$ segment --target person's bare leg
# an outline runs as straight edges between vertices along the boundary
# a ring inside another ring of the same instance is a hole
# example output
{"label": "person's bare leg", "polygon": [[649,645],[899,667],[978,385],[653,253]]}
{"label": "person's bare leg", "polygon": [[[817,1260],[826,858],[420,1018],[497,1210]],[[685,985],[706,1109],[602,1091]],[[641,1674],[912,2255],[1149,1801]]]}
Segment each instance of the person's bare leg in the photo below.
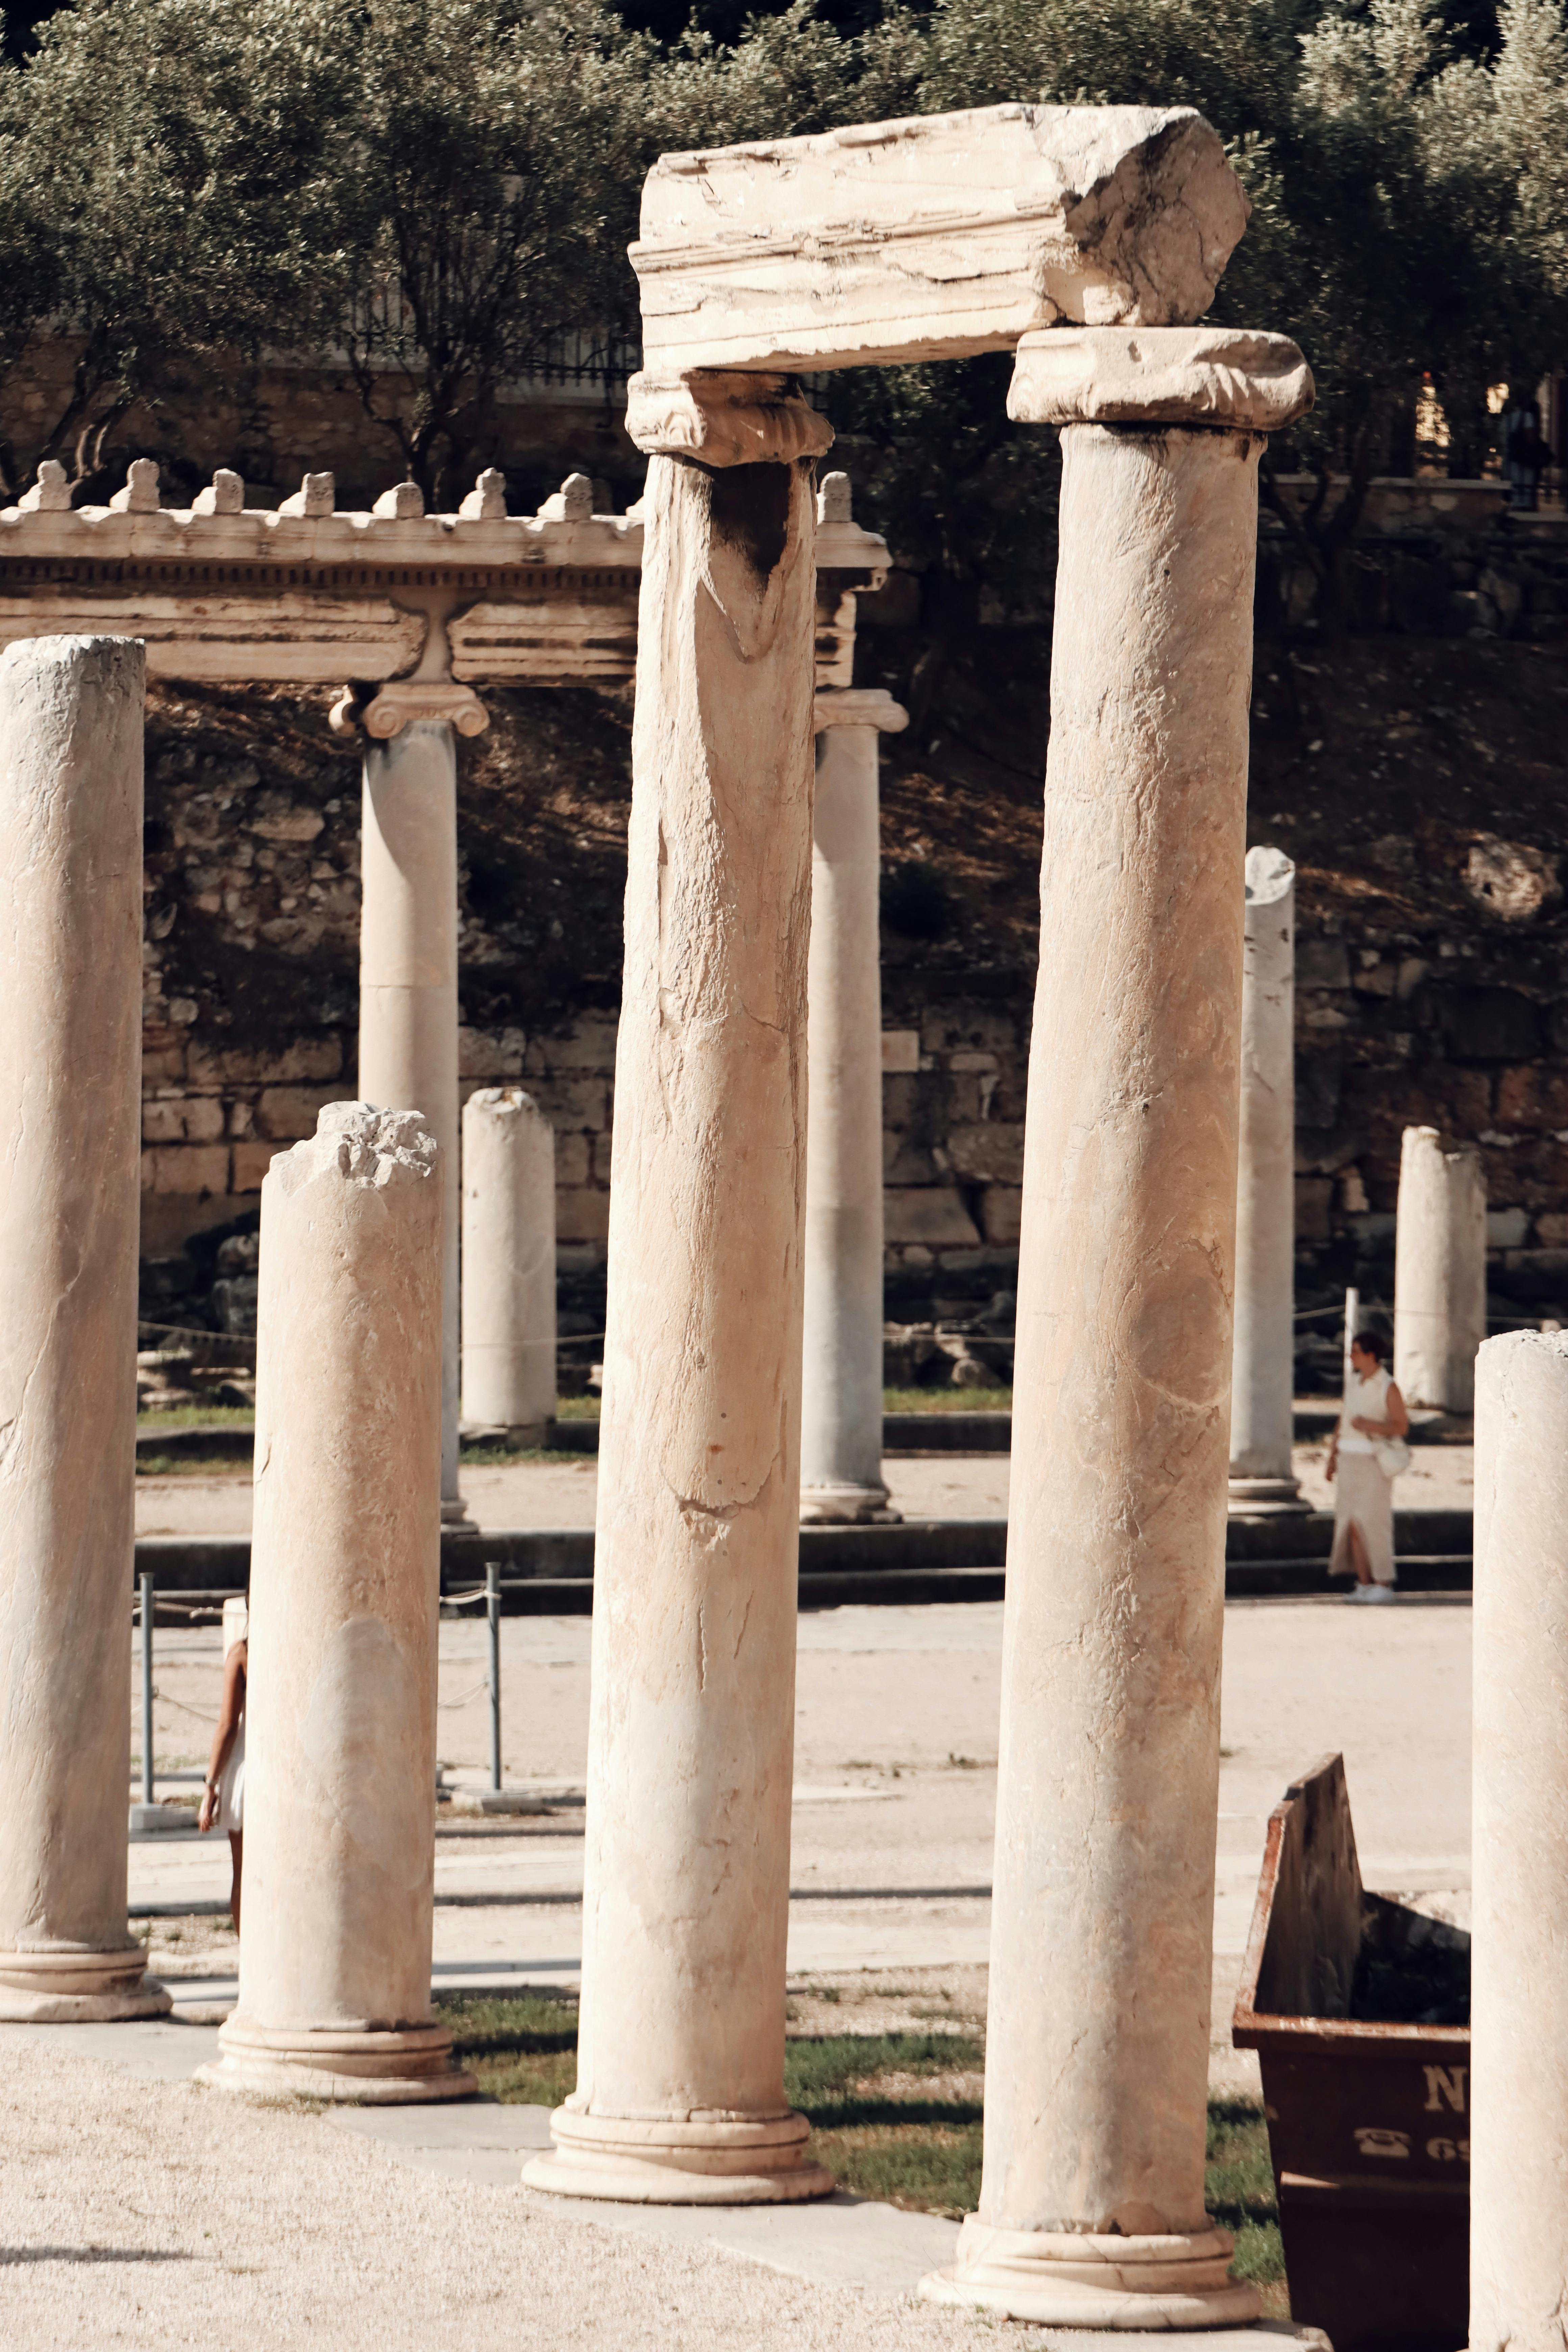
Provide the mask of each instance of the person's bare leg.
{"label": "person's bare leg", "polygon": [[1357,1584],[1368,1585],[1374,1581],[1365,1540],[1358,1522],[1352,1521],[1348,1528],[1348,1542]]}
{"label": "person's bare leg", "polygon": [[243,1832],[229,1832],[232,1864],[231,1916],[237,1936],[240,1929]]}

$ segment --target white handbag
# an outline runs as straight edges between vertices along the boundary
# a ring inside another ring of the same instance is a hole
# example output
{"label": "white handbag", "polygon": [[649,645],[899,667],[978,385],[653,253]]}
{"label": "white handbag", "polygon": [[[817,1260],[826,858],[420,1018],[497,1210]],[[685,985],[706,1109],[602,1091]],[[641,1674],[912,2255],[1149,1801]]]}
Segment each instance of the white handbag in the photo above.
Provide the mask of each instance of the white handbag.
{"label": "white handbag", "polygon": [[1409,1468],[1411,1460],[1410,1447],[1402,1437],[1374,1441],[1373,1447],[1374,1457],[1383,1475],[1391,1481]]}

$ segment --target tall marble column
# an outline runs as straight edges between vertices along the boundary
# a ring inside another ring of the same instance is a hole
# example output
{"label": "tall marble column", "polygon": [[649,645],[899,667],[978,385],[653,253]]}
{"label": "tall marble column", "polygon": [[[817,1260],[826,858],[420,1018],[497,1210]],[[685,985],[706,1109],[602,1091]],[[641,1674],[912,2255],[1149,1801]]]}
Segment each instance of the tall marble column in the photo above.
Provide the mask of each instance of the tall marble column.
{"label": "tall marble column", "polygon": [[1230,1435],[1231,1508],[1247,1515],[1307,1510],[1291,1467],[1294,1378],[1294,965],[1295,865],[1281,850],[1254,845],[1246,857],[1237,1260]]}
{"label": "tall marble column", "polygon": [[556,1281],[554,1135],[549,1120],[521,1087],[482,1088],[468,1098],[462,1114],[463,1270],[462,1385],[464,1414],[470,1423],[534,1433],[536,1444],[556,1410]]}
{"label": "tall marble column", "polygon": [[1241,1024],[1243,866],[1258,458],[1263,433],[1309,404],[1310,376],[1286,339],[1217,330],[1061,329],[1021,343],[1009,412],[1065,426],[1042,886],[1041,946],[1027,1102],[982,2185],[951,2270],[924,2282],[924,2293],[1049,2325],[1129,2327],[1215,2326],[1256,2315],[1256,2291],[1228,2280],[1231,2240],[1206,2221],[1204,2196]]}
{"label": "tall marble column", "polygon": [[1430,1127],[1414,1127],[1404,1129],[1395,1232],[1394,1374],[1406,1403],[1467,1415],[1474,1409],[1476,1354],[1486,1338],[1486,1179],[1478,1145],[1456,1143]]}
{"label": "tall marble column", "polygon": [[891,1517],[882,1475],[883,1212],[879,928],[879,732],[901,730],[908,716],[885,690],[818,691],[808,997],[809,1118],[806,1174],[801,1517],[804,1521],[857,1521]]}
{"label": "tall marble column", "polygon": [[443,1519],[463,1517],[458,1481],[459,1304],[459,1165],[456,736],[449,720],[416,719],[388,740],[370,742],[364,755],[358,1085],[362,1100],[416,1108],[437,1139],[444,1208],[440,1489]]}
{"label": "tall marble column", "polygon": [[143,646],[113,637],[56,636],[16,644],[0,654],[0,1651],[6,1696],[0,1720],[0,2020],[79,2021],[153,2015],[171,2007],[127,1927],[127,1843],[141,1116]]}
{"label": "tall marble column", "polygon": [[806,2121],[788,2109],[783,2080],[796,1606],[811,853],[815,510],[810,463],[831,435],[784,377],[709,372],[631,384],[627,430],[647,453],[622,1009],[617,1055],[595,1567],[577,2091],[552,2117],[554,2150],[524,2169],[531,2185],[582,2196],[690,2203],[792,2200],[829,2191],[833,2177],[808,2158]]}
{"label": "tall marble column", "polygon": [[1473,1986],[1469,2069],[1437,2085],[1427,2069],[1433,2131],[1470,2140],[1470,2352],[1563,2352],[1568,2291],[1568,1341],[1563,1335],[1523,1332],[1487,1340],[1476,1360],[1473,1811]]}
{"label": "tall marble column", "polygon": [[444,1193],[436,1140],[419,1114],[346,1102],[321,1110],[316,1136],[274,1159],[262,1185],[255,1486],[246,1720],[245,1914],[237,2004],[201,2078],[226,2089],[384,2105],[463,2095],[476,2087],[452,2063],[450,2032],[434,2020],[431,2000],[439,1531],[437,1469]]}

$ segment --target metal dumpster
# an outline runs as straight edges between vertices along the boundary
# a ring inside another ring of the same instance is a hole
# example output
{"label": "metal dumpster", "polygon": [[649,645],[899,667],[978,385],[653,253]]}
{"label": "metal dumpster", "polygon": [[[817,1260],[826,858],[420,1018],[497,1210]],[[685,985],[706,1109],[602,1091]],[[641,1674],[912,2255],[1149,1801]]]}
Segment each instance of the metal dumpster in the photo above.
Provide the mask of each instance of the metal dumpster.
{"label": "metal dumpster", "polygon": [[1468,2342],[1469,2157],[1469,1937],[1460,1928],[1363,1889],[1342,1757],[1332,1754],[1290,1788],[1270,1817],[1260,1882],[1233,2021],[1235,2044],[1258,2049],[1293,2319],[1324,2329],[1338,2352],[1461,2352]]}

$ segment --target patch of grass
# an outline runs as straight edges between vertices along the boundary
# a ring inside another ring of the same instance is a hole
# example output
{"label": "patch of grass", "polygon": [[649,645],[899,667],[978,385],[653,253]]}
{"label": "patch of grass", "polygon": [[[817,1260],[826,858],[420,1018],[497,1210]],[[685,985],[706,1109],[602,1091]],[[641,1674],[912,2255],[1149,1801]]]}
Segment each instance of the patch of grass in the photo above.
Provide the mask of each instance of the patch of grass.
{"label": "patch of grass", "polygon": [[239,1407],[198,1402],[165,1410],[139,1412],[136,1423],[139,1432],[149,1433],[198,1426],[208,1427],[231,1426],[237,1429],[254,1430],[254,1409],[248,1406]]}
{"label": "patch of grass", "polygon": [[206,1454],[198,1458],[138,1454],[135,1468],[137,1476],[208,1475],[240,1471],[249,1474],[253,1464],[252,1451],[248,1448],[243,1453]]}
{"label": "patch of grass", "polygon": [[559,2105],[575,2087],[578,2008],[575,2000],[531,1995],[516,1998],[448,1998],[437,2003],[438,2013],[454,2033],[454,2054],[478,2080],[482,2093],[506,2104]]}
{"label": "patch of grass", "polygon": [[[894,2032],[873,2035],[792,2036],[785,2043],[785,2097],[812,2123],[815,2152],[850,2193],[958,2220],[977,2208],[983,2152],[983,2108],[979,2100],[952,2095],[952,2078],[982,2070],[984,2052],[979,2039],[952,2033]],[[574,2088],[577,2008],[574,1999],[534,1995],[517,1998],[447,1998],[438,2009],[454,2032],[455,2053],[489,2095],[504,2103],[556,2105]],[[1235,2274],[1260,2287],[1267,2317],[1288,2317],[1289,2305],[1266,2125],[1260,2105],[1245,2098],[1209,2102],[1205,2201],[1213,2219],[1236,2237]]]}
{"label": "patch of grass", "polygon": [[1205,2205],[1215,2221],[1233,2233],[1236,2242],[1235,2275],[1260,2287],[1266,2317],[1289,2315],[1282,2247],[1266,2123],[1261,2107],[1248,2099],[1211,2099],[1208,2111],[1205,2175]]}
{"label": "patch of grass", "polygon": [[516,1449],[503,1444],[480,1443],[462,1444],[461,1462],[466,1466],[496,1466],[550,1464],[590,1465],[593,1457],[578,1452],[540,1448]]}
{"label": "patch of grass", "polygon": [[944,1386],[934,1388],[885,1388],[883,1394],[883,1409],[886,1413],[960,1412],[1011,1412],[1013,1393],[1010,1386],[986,1390]]}
{"label": "patch of grass", "polygon": [[563,1396],[557,1398],[555,1418],[563,1421],[598,1421],[601,1413],[601,1398],[597,1392],[589,1392],[579,1396]]}

